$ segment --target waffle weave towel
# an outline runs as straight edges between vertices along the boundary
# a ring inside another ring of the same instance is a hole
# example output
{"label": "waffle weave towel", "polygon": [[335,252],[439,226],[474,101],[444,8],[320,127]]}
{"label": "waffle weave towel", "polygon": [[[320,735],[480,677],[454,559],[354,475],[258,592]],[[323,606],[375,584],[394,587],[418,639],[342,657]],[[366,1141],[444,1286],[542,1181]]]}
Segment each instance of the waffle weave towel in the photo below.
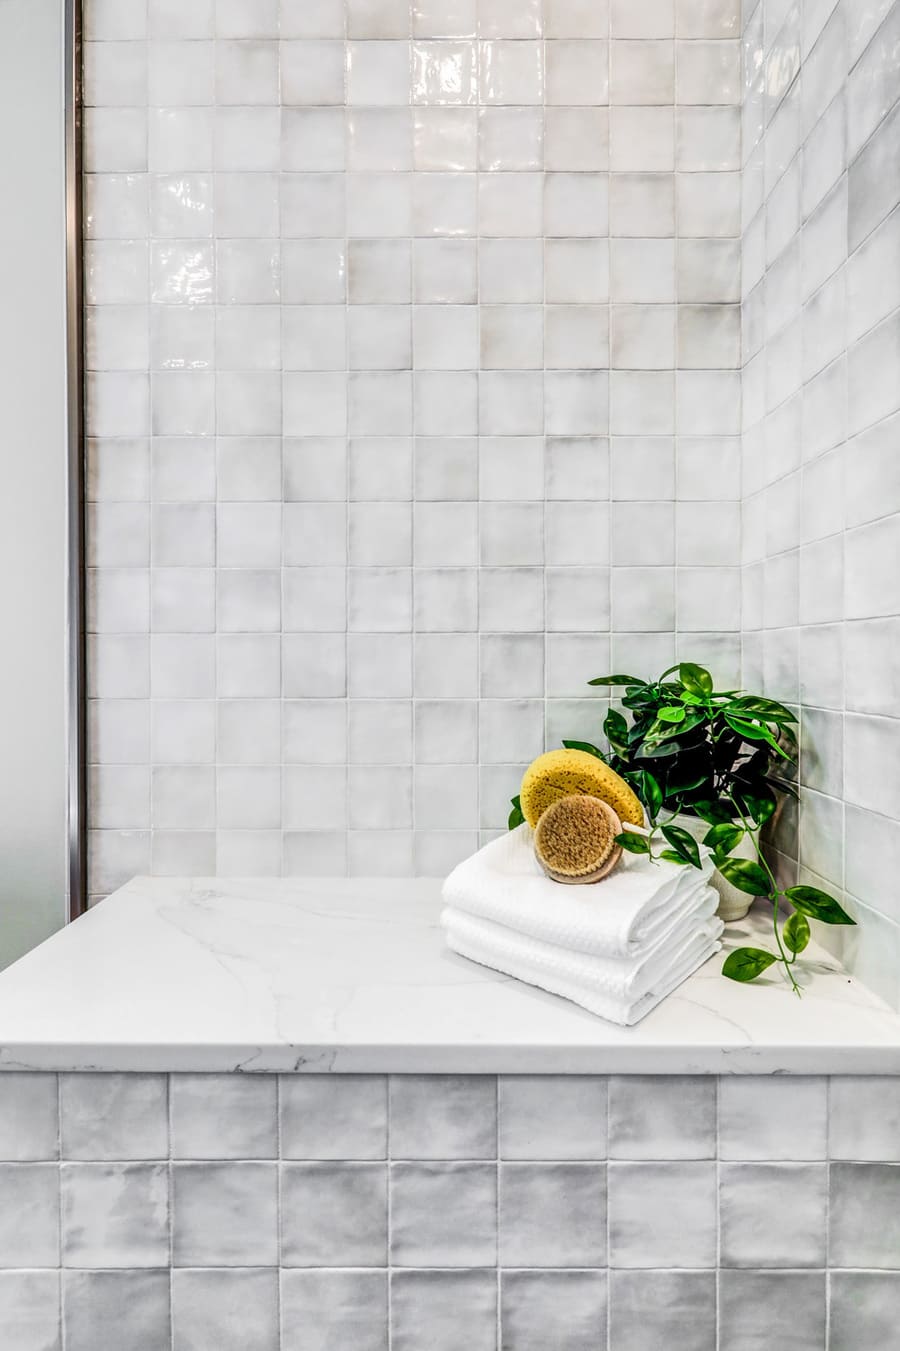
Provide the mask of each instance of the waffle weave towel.
{"label": "waffle weave towel", "polygon": [[[714,914],[704,920],[689,920],[673,939],[651,957],[629,960],[596,958],[568,951],[447,907],[442,916],[448,946],[462,956],[577,1003],[594,1014],[626,1027],[637,1023],[721,947],[719,937],[724,926]],[[717,895],[709,889],[714,908]]]}
{"label": "waffle weave towel", "polygon": [[632,957],[651,948],[708,905],[707,889],[713,863],[702,849],[702,870],[628,854],[607,879],[594,885],[568,886],[547,879],[534,855],[532,830],[525,824],[496,839],[456,867],[445,882],[442,895],[447,906],[477,918],[488,920],[555,946],[600,957]]}

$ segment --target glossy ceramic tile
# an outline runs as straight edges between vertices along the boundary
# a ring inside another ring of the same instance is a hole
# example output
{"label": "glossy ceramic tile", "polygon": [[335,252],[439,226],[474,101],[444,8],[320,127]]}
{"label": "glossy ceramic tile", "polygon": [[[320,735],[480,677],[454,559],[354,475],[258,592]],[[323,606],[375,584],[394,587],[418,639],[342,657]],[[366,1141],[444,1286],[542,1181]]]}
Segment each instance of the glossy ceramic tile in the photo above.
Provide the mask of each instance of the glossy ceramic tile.
{"label": "glossy ceramic tile", "polygon": [[[827,1317],[832,1342],[848,1351],[878,1351],[888,1345],[898,1306],[896,1208],[898,1170],[890,1127],[894,1093],[891,1079],[688,1078],[677,1081],[681,1096],[696,1106],[708,1089],[724,1108],[710,1161],[676,1159],[677,1138],[660,1129],[642,1162],[605,1161],[605,1098],[612,1091],[611,1139],[623,1138],[623,1104],[642,1102],[648,1122],[664,1113],[669,1079],[469,1078],[420,1077],[400,1111],[418,1129],[431,1120],[450,1151],[459,1148],[458,1126],[448,1132],[449,1089],[484,1088],[483,1100],[467,1097],[470,1118],[494,1130],[493,1104],[499,1088],[501,1154],[517,1149],[528,1161],[500,1163],[490,1162],[445,1158],[389,1164],[384,1160],[387,1082],[383,1076],[251,1075],[254,1111],[236,1098],[235,1129],[204,1162],[71,1160],[64,1141],[61,1161],[3,1162],[0,1183],[10,1224],[0,1228],[0,1329],[11,1345],[26,1351],[95,1350],[113,1321],[126,1351],[201,1351],[212,1333],[227,1351],[251,1341],[263,1351],[299,1346],[325,1351],[336,1345],[386,1351],[389,1337],[410,1351],[427,1335],[429,1346],[448,1351],[461,1335],[478,1351],[541,1351],[549,1344],[585,1351],[609,1340],[616,1351],[643,1351],[649,1332],[684,1351],[754,1351],[776,1326],[789,1351],[821,1351]],[[129,1106],[162,1098],[183,1105],[175,1134],[210,1141],[195,1092],[197,1076],[127,1075],[130,1097],[122,1098],[122,1075],[91,1075],[84,1083],[102,1100]],[[831,1164],[819,1162],[790,1162],[765,1135],[765,1118],[816,1123],[827,1105]],[[279,1098],[283,1164],[264,1162],[239,1157],[276,1133]],[[733,1162],[727,1155],[751,1150],[736,1134],[738,1117],[771,1154],[768,1162]],[[321,1160],[326,1151],[374,1155],[369,1161]],[[207,1079],[221,1107],[226,1076]],[[607,1171],[609,1191],[609,1267],[605,1244]],[[326,1142],[322,1125],[335,1122],[335,1138]],[[55,1076],[34,1076],[45,1093]],[[90,1147],[113,1149],[113,1136]],[[19,1089],[19,1106],[36,1107]],[[579,1158],[553,1159],[564,1148]]]}
{"label": "glossy ceramic tile", "polygon": [[610,1081],[609,1122],[609,1158],[626,1160],[666,1158],[704,1159],[714,1157],[716,1148],[716,1086],[712,1081],[684,1080],[676,1076],[669,1079],[649,1081],[638,1077],[614,1076]]}
{"label": "glossy ceramic tile", "polygon": [[305,1344],[312,1351],[327,1351],[336,1345],[348,1344],[362,1351],[388,1351],[388,1284],[386,1271],[355,1271],[291,1270],[283,1272],[281,1290],[281,1313],[284,1344]]}
{"label": "glossy ceramic tile", "polygon": [[503,1164],[500,1168],[499,1249],[501,1265],[513,1267],[596,1267],[606,1265],[606,1171],[592,1164]]}
{"label": "glossy ceramic tile", "polygon": [[[496,1086],[491,1080],[478,1077],[410,1076],[392,1076],[390,1084],[390,1132],[391,1156],[395,1159],[489,1159],[496,1156]],[[445,754],[444,761],[453,757]]]}
{"label": "glossy ceramic tile", "polygon": [[187,1160],[236,1158],[241,1159],[271,1159],[277,1156],[277,1135],[274,1127],[276,1088],[274,1080],[203,1075],[197,1076],[183,1075],[173,1081],[171,1105],[171,1148],[173,1158]]}
{"label": "glossy ceramic tile", "polygon": [[391,1276],[390,1295],[391,1341],[398,1351],[416,1351],[424,1339],[436,1351],[450,1351],[462,1340],[475,1351],[495,1351],[497,1323],[497,1279],[493,1272],[467,1271],[395,1271]]}
{"label": "glossy ceramic tile", "polygon": [[0,1157],[13,1162],[52,1160],[59,1157],[59,1115],[57,1077],[52,1075],[37,1075],[12,1073],[5,1085],[5,1090],[0,1101]]}
{"label": "glossy ceramic tile", "polygon": [[397,1267],[493,1267],[497,1260],[497,1167],[479,1163],[393,1164],[390,1171],[391,1205],[391,1261]]}
{"label": "glossy ceramic tile", "polygon": [[168,1171],[164,1164],[74,1163],[65,1165],[61,1170],[62,1263],[66,1268],[136,1268],[165,1266],[169,1259]]}
{"label": "glossy ceramic tile", "polygon": [[275,1265],[278,1249],[277,1198],[277,1172],[274,1164],[241,1162],[231,1165],[220,1163],[177,1163],[172,1170],[172,1261],[178,1267],[211,1266],[233,1267]]}
{"label": "glossy ceramic tile", "polygon": [[[898,607],[885,564],[893,529],[892,475],[879,448],[889,436],[895,396],[883,377],[896,355],[898,298],[892,244],[896,197],[888,165],[897,136],[896,8],[888,5],[812,4],[791,8],[766,0],[745,18],[745,161],[743,202],[744,324],[745,562],[765,557],[765,596],[744,609],[745,654],[762,640],[766,653],[759,676],[770,689],[800,698],[813,795],[806,795],[798,829],[781,831],[780,848],[800,868],[840,889],[849,839],[844,802],[857,800],[863,813],[876,805],[861,784],[892,735],[894,714],[879,622],[890,623]],[[896,984],[888,964],[869,964],[864,943],[845,955],[852,970],[865,968],[886,998],[896,1001]],[[846,887],[860,901],[884,894],[871,870],[860,870],[857,842]],[[765,499],[767,538],[758,545],[759,509],[748,505],[763,479],[773,486]],[[814,1108],[814,1140],[804,1140],[802,1158],[822,1157],[821,1099]],[[799,618],[799,683],[783,661]],[[849,710],[849,772],[840,755],[844,710]],[[892,912],[879,946],[891,950],[897,939]],[[894,820],[897,795],[890,793],[879,805]],[[748,578],[744,597],[759,595],[756,578]],[[755,1136],[759,1151],[770,1148],[763,1127]],[[728,1146],[748,1152],[750,1134]],[[791,551],[801,546],[796,574]],[[877,506],[870,491],[877,480]]]}
{"label": "glossy ceramic tile", "polygon": [[278,1351],[280,1339],[278,1281],[276,1272],[263,1270],[229,1271],[191,1270],[174,1272],[172,1278],[173,1347],[181,1351],[198,1351],[214,1337],[217,1345],[225,1351],[237,1351],[251,1340],[262,1351]]}
{"label": "glossy ceramic tile", "polygon": [[622,1351],[641,1351],[648,1339],[661,1338],[678,1351],[713,1351],[716,1346],[716,1288],[714,1272],[639,1272],[611,1271],[609,1290],[609,1323],[611,1344]]}
{"label": "glossy ceramic tile", "polygon": [[90,1351],[107,1335],[110,1327],[115,1326],[118,1345],[124,1351],[169,1351],[171,1344],[170,1281],[169,1271],[72,1271],[64,1273],[63,1282],[66,1345],[73,1351]]}
{"label": "glossy ceramic tile", "polygon": [[500,1278],[502,1345],[510,1351],[537,1351],[559,1337],[563,1328],[567,1351],[590,1351],[604,1340],[607,1320],[607,1275],[601,1271],[554,1272],[548,1271],[505,1271]]}
{"label": "glossy ceramic tile", "polygon": [[716,1169],[713,1163],[648,1163],[616,1163],[609,1166],[609,1221],[610,1265],[615,1267],[652,1268],[674,1265],[687,1268],[715,1266],[716,1252],[713,1230],[713,1218],[716,1212]]}
{"label": "glossy ceramic tile", "polygon": [[[86,11],[86,175],[90,466],[98,497],[89,517],[92,627],[103,655],[154,631],[150,679],[101,687],[101,664],[91,664],[97,771],[91,777],[98,893],[141,852],[134,831],[149,831],[148,866],[289,871],[444,867],[433,831],[474,827],[476,764],[508,763],[542,747],[550,698],[580,691],[582,663],[601,659],[574,636],[610,629],[608,564],[627,575],[631,561],[601,520],[610,478],[587,450],[612,428],[616,438],[673,433],[673,368],[733,366],[733,137],[737,35],[729,5],[622,5],[496,0],[306,0],[151,5],[149,13],[92,0]],[[549,678],[502,681],[500,635],[520,634],[537,665],[549,625]],[[371,807],[371,791],[398,764],[422,769],[414,800],[407,767],[390,810]],[[232,1148],[248,1158],[269,1158],[271,1146],[236,1107]],[[172,1126],[205,1158],[197,1101]],[[304,774],[354,764],[349,801],[327,774],[302,790]],[[676,610],[649,597],[650,624],[675,632]],[[113,700],[160,702],[148,737],[139,716]],[[346,1140],[351,1157],[379,1157],[377,1122],[369,1139]],[[256,704],[285,696],[291,711],[275,726]],[[653,508],[637,497],[632,528],[654,532]],[[448,762],[460,770],[440,781],[442,810],[424,786]],[[469,701],[481,696],[490,708],[462,702],[413,710],[412,697]],[[454,662],[428,660],[439,636],[456,645]],[[704,417],[702,433],[724,432],[717,410]],[[301,1141],[300,1117],[285,1104],[283,1116]],[[677,258],[676,227],[695,247]],[[559,1148],[574,1158],[585,1145],[575,1137]],[[395,701],[378,729],[377,700]]]}

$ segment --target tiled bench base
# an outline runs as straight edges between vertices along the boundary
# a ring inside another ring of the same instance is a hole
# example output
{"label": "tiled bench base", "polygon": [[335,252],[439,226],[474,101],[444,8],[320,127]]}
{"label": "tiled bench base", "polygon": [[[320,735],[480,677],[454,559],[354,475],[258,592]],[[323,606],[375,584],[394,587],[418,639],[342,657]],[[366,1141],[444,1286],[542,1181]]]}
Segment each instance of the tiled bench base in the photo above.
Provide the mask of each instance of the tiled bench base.
{"label": "tiled bench base", "polygon": [[900,1325],[900,1079],[562,1077],[67,1075],[0,1074],[0,1346],[11,1351],[424,1351],[746,1351],[888,1351]]}

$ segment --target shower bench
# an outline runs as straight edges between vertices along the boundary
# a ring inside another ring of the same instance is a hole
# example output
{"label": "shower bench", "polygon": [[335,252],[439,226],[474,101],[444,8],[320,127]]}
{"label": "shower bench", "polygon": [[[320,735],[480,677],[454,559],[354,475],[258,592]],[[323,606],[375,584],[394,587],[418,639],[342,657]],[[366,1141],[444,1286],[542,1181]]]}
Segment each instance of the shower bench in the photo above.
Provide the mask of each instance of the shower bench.
{"label": "shower bench", "polygon": [[[221,880],[137,878],[0,976],[0,1346],[29,1351],[250,1351],[641,1351],[660,1342],[672,1351],[755,1351],[769,1343],[797,1351],[886,1351],[900,1322],[900,1018],[814,944],[804,955],[809,980],[800,1001],[774,975],[749,988],[722,979],[717,956],[636,1027],[622,1030],[558,999],[445,952],[438,925],[440,883],[432,880]],[[728,931],[728,944],[768,944],[767,915],[754,913]]]}

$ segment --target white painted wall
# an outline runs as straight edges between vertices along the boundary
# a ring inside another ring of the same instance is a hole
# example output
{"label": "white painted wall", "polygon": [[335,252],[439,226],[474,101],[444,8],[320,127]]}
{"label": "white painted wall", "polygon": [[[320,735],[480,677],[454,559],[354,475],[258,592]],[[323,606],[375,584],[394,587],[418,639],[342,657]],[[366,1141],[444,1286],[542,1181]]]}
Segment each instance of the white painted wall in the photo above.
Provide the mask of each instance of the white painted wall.
{"label": "white painted wall", "polygon": [[65,654],[66,470],[64,378],[64,249],[63,0],[0,0],[0,179],[4,204],[0,217],[0,913],[0,967],[8,963],[61,925],[66,914],[66,675]]}

